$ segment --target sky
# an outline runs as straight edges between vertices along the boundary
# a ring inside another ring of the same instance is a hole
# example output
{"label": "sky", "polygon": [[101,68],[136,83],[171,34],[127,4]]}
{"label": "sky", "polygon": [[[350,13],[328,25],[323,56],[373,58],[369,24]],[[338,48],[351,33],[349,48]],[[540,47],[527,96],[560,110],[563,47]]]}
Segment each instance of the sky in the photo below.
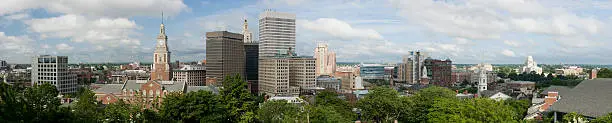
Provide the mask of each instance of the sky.
{"label": "sky", "polygon": [[296,52],[301,55],[312,55],[317,43],[327,43],[332,51],[337,52],[337,62],[377,62],[394,63],[401,62],[401,57],[411,51],[418,50],[426,52],[431,58],[448,59],[460,64],[485,62],[499,64],[523,64],[527,56],[533,56],[538,63],[553,64],[609,64],[612,59],[612,27],[612,2],[596,0],[241,0],[37,0],[2,0],[0,7],[0,60],[5,60],[11,63],[29,63],[33,56],[44,54],[69,56],[70,63],[132,62],[134,61],[151,62],[160,24],[163,19],[169,40],[168,44],[172,55],[172,60],[187,61],[199,61],[205,59],[205,40],[204,36],[206,32],[223,30],[240,33],[244,17],[249,21],[249,30],[258,38],[258,15],[266,9],[282,12],[294,13],[297,17]]}

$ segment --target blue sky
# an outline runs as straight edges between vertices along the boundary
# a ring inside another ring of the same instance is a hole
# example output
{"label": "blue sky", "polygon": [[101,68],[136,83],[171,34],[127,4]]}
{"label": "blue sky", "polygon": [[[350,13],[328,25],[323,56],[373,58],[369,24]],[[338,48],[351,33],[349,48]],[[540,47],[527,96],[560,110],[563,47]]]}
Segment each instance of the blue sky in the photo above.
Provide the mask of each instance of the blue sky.
{"label": "blue sky", "polygon": [[150,61],[161,21],[161,11],[164,10],[164,20],[169,38],[169,46],[173,54],[173,60],[188,61],[198,61],[205,58],[205,42],[202,36],[209,31],[224,30],[241,33],[242,19],[247,17],[250,30],[257,37],[257,21],[259,13],[267,9],[283,12],[295,13],[297,17],[297,52],[302,55],[311,55],[317,42],[327,42],[331,49],[337,53],[337,61],[358,62],[399,62],[402,56],[413,50],[426,51],[431,57],[443,59],[450,58],[456,63],[478,63],[482,62],[520,64],[531,54],[539,63],[568,63],[609,64],[612,59],[611,36],[612,2],[595,0],[413,0],[233,0],[65,0],[61,1],[49,0],[5,0],[0,7],[0,58],[13,63],[29,63],[32,56],[40,54],[67,55],[72,63],[85,62],[113,62]]}

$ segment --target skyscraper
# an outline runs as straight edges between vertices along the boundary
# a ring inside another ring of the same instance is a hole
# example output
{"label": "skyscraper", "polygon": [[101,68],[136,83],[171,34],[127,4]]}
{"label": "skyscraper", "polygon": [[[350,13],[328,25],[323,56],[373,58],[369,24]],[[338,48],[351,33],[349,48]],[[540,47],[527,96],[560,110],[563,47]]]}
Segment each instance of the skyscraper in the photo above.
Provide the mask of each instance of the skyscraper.
{"label": "skyscraper", "polygon": [[150,75],[151,80],[159,80],[168,81],[172,79],[172,70],[171,65],[168,63],[171,62],[171,52],[169,52],[167,43],[167,39],[168,39],[165,33],[165,28],[163,22],[160,26],[160,31],[157,37],[157,42],[158,40],[153,56],[154,59],[152,68],[151,73],[151,77]]}
{"label": "skyscraper", "polygon": [[398,77],[399,81],[403,81],[410,84],[416,84],[420,83],[422,76],[424,73],[423,71],[424,65],[423,63],[426,56],[426,53],[418,51],[411,51],[410,50],[409,55],[403,56],[402,60],[403,64],[402,62],[398,67]]}
{"label": "skyscraper", "polygon": [[296,18],[295,14],[276,12],[269,10],[267,10],[259,15],[259,42],[260,40],[259,55],[261,57],[272,57],[276,55],[279,51],[284,50],[295,49],[296,35],[296,22]]}
{"label": "skyscraper", "polygon": [[319,43],[315,49],[314,53],[314,57],[316,60],[316,74],[317,76],[322,75],[333,75],[335,72],[336,64],[336,60],[335,53],[328,50],[328,46],[327,44]]}
{"label": "skyscraper", "polygon": [[68,56],[58,56],[42,55],[33,57],[32,66],[32,70],[31,75],[32,85],[40,85],[44,83],[48,83],[52,85],[56,86],[57,90],[62,94],[66,94],[75,93],[77,90],[77,75],[68,71]]}
{"label": "skyscraper", "polygon": [[207,63],[206,65],[207,71],[206,79],[216,79],[217,83],[222,82],[224,77],[229,75],[233,76],[238,74],[244,78],[245,76],[245,52],[243,40],[244,36],[241,34],[224,31],[217,31],[213,32],[206,32],[206,57]]}
{"label": "skyscraper", "polygon": [[315,59],[311,57],[305,56],[297,56],[291,51],[286,51],[286,53],[280,52],[278,56],[272,57],[265,57],[260,59],[259,66],[259,93],[265,93],[272,96],[293,96],[298,95],[301,89],[307,89],[316,87],[315,74]]}
{"label": "skyscraper", "polygon": [[424,60],[424,65],[426,68],[423,72],[427,73],[428,78],[430,78],[429,83],[439,86],[449,87],[453,85],[452,81],[452,62],[450,59],[442,60],[428,58]]}
{"label": "skyscraper", "polygon": [[254,93],[258,93],[258,69],[259,43],[256,42],[251,39],[251,33],[248,29],[248,24],[246,19],[245,18],[243,27],[244,43],[244,49],[246,57],[245,68],[245,77],[249,86],[250,90]]}

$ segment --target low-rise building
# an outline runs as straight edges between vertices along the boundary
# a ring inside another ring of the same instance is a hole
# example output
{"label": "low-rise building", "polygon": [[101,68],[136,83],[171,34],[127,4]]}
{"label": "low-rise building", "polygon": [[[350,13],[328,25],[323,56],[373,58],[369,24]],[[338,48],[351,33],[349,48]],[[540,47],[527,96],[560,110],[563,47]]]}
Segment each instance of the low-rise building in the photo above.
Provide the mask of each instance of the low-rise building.
{"label": "low-rise building", "polygon": [[186,82],[176,81],[171,81],[149,80],[128,80],[121,84],[101,84],[93,85],[94,91],[98,100],[105,104],[113,103],[119,100],[123,100],[129,103],[145,103],[148,105],[152,104],[161,103],[166,95],[172,92],[182,93],[186,93],[194,91],[202,90],[206,90],[218,94],[219,92],[218,88],[211,86],[187,86]]}
{"label": "low-rise building", "polygon": [[173,78],[177,81],[185,82],[188,86],[204,86],[206,83],[206,68],[204,65],[198,64],[194,64],[196,65],[182,65],[182,67],[178,69],[173,70]]}
{"label": "low-rise building", "polygon": [[322,75],[316,78],[316,86],[319,87],[324,88],[328,90],[332,90],[338,92],[340,91],[341,81],[341,80],[334,77],[332,77],[328,75]]}

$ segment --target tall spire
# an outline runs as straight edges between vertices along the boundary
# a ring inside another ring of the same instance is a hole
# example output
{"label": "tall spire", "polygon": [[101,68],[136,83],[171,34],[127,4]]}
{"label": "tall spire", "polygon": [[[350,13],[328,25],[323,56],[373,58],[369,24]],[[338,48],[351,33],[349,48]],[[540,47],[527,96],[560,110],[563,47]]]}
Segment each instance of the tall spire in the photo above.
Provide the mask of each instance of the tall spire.
{"label": "tall spire", "polygon": [[164,38],[165,36],[165,28],[163,20],[164,20],[163,11],[161,13],[161,22],[159,35],[162,36],[162,34]]}

